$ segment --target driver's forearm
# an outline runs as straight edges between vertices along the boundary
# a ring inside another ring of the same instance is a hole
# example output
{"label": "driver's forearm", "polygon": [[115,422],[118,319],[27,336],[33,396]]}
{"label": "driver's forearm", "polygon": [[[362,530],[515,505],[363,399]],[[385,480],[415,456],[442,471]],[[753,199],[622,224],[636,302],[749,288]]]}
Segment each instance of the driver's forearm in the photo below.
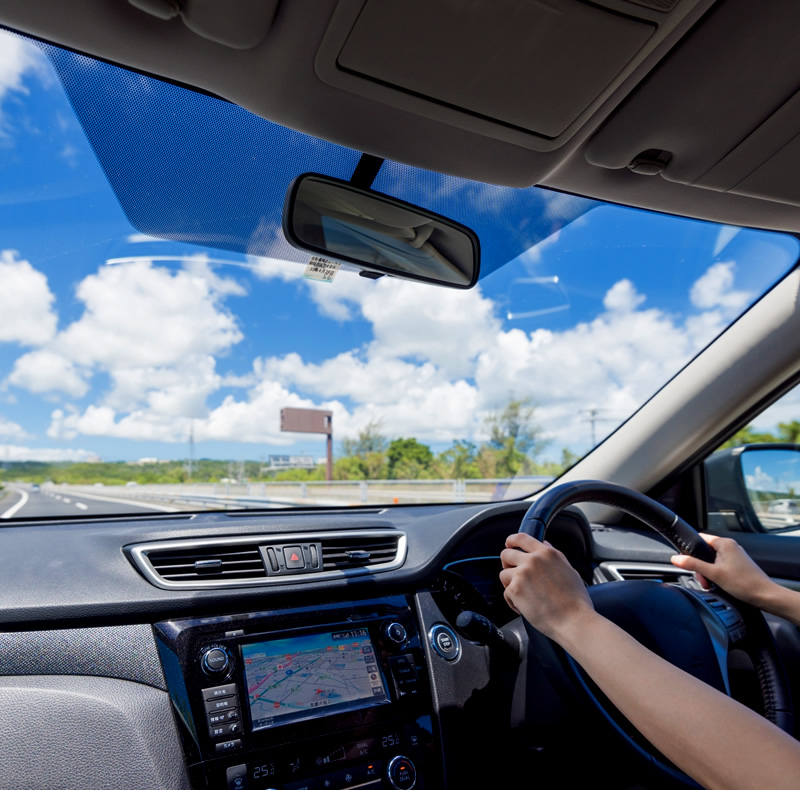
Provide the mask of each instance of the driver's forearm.
{"label": "driver's forearm", "polygon": [[791,621],[796,625],[800,626],[800,593],[783,587],[776,583],[772,583],[766,592],[763,598],[758,601],[759,608]]}
{"label": "driver's forearm", "polygon": [[800,744],[756,713],[658,657],[604,617],[593,612],[554,637],[582,666],[613,703],[651,743],[678,766],[706,788],[724,790],[796,789],[800,783]]}

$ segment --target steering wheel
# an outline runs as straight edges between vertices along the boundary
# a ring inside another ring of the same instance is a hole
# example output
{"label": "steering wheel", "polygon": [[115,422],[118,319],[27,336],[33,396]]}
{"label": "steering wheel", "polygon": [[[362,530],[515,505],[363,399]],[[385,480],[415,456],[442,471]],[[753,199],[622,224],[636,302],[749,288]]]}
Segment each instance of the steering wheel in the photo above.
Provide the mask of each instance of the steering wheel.
{"label": "steering wheel", "polygon": [[[782,730],[793,734],[794,722],[789,685],[771,632],[761,612],[715,588],[710,591],[694,590],[680,586],[636,581],[623,581],[589,587],[588,591],[597,611],[624,629],[644,645],[675,665],[731,697],[727,663],[729,650],[738,649],[747,653],[753,663],[760,691],[763,715]],[[577,503],[595,503],[612,507],[635,517],[667,539],[677,550],[708,562],[714,562],[715,552],[689,524],[663,505],[638,492],[607,482],[588,480],[560,484],[545,492],[532,504],[522,521],[519,531],[542,541],[550,524],[561,510]],[[669,762],[641,737],[561,648],[541,635],[526,622],[529,645],[559,691],[588,700],[627,742],[663,775],[691,787],[700,786]]]}

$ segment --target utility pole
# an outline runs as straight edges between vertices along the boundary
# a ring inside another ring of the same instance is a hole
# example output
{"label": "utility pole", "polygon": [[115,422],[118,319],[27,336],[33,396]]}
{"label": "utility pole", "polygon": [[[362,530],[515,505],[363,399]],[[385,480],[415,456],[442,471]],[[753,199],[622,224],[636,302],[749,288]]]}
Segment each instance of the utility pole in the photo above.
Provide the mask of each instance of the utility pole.
{"label": "utility pole", "polygon": [[596,421],[600,418],[598,417],[600,409],[593,407],[585,410],[587,416],[584,420],[589,422],[591,427],[591,445],[592,447],[596,446],[596,434],[595,427]]}
{"label": "utility pole", "polygon": [[189,442],[189,453],[187,467],[187,480],[190,481],[192,477],[194,464],[194,452],[195,448],[194,431],[194,426],[193,421],[190,423]]}
{"label": "utility pole", "polygon": [[597,445],[595,424],[600,421],[613,421],[617,418],[611,417],[604,417],[599,415],[607,409],[600,407],[590,407],[582,410],[585,415],[583,421],[590,423],[591,435],[591,447],[593,448]]}

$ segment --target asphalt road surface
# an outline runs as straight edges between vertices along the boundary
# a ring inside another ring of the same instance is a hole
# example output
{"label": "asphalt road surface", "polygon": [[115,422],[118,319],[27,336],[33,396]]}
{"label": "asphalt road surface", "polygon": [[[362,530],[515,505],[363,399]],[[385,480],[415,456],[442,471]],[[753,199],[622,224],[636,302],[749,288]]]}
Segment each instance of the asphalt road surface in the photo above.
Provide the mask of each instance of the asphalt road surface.
{"label": "asphalt road surface", "polygon": [[54,487],[46,487],[36,491],[31,485],[11,484],[9,493],[0,502],[0,519],[31,519],[49,517],[71,517],[128,514],[132,513],[139,514],[163,512],[163,509],[139,504],[106,501],[83,495],[76,495],[72,492],[60,491]]}

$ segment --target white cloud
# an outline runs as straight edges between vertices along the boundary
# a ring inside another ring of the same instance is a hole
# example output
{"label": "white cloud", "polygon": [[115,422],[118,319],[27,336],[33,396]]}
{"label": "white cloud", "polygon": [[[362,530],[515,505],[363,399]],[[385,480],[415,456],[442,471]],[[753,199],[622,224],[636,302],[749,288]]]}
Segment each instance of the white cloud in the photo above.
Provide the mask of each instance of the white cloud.
{"label": "white cloud", "polygon": [[17,359],[7,380],[8,384],[39,394],[50,392],[63,392],[75,398],[82,397],[88,390],[88,386],[71,361],[59,353],[46,349],[40,349],[28,353]]}
{"label": "white cloud", "polygon": [[[16,35],[0,30],[0,104],[9,92],[27,93],[25,82],[25,76],[32,73],[44,79],[48,72],[48,67],[44,56],[36,46]],[[0,128],[2,125],[2,118],[0,114]]]}
{"label": "white cloud", "polygon": [[162,242],[165,240],[143,233],[136,233],[127,235],[126,242],[133,244],[143,243]]}
{"label": "white cloud", "polygon": [[74,462],[93,461],[97,458],[94,453],[81,449],[55,448],[33,448],[25,446],[6,444],[0,444],[0,459],[11,462],[27,461],[46,462],[55,462],[70,461]]}
{"label": "white cloud", "polygon": [[87,393],[90,379],[97,372],[107,372],[113,385],[104,404],[127,412],[141,406],[158,409],[167,417],[179,414],[191,417],[205,414],[205,397],[219,387],[220,378],[215,371],[215,355],[223,354],[243,337],[235,318],[222,304],[224,297],[244,295],[245,289],[234,280],[216,275],[204,255],[185,258],[183,269],[176,271],[154,267],[147,258],[123,265],[101,268],[96,274],[88,276],[78,285],[77,296],[85,305],[83,314],[42,348],[19,357],[6,383],[35,393],[62,392],[76,399]]}
{"label": "white cloud", "polygon": [[7,419],[0,415],[0,437],[22,440],[30,438],[28,433],[19,424]]}
{"label": "white cloud", "polygon": [[[686,318],[643,306],[645,298],[627,278],[612,284],[603,298],[604,311],[595,318],[561,331],[506,329],[496,316],[496,305],[477,288],[467,294],[396,280],[371,281],[351,275],[340,276],[330,285],[299,281],[323,314],[343,321],[362,316],[372,327],[372,339],[364,345],[315,362],[295,354],[257,358],[249,374],[219,376],[213,357],[232,343],[237,331],[217,305],[221,293],[237,290],[219,285],[200,270],[199,284],[191,285],[189,270],[172,276],[146,267],[133,284],[140,287],[156,274],[159,298],[166,298],[165,286],[179,281],[183,292],[168,297],[176,302],[176,314],[186,316],[182,300],[193,287],[202,289],[193,304],[209,308],[221,342],[205,337],[201,348],[171,340],[165,324],[160,331],[173,346],[163,358],[146,365],[136,355],[110,368],[109,352],[95,349],[85,363],[109,369],[113,389],[104,399],[85,408],[54,410],[48,435],[65,440],[84,435],[185,442],[192,428],[197,441],[214,440],[286,445],[315,439],[280,432],[279,413],[286,406],[333,410],[335,437],[353,435],[371,421],[381,420],[389,436],[415,436],[423,441],[451,441],[458,438],[481,438],[485,415],[505,403],[510,394],[535,398],[539,422],[552,439],[555,455],[563,445],[585,450],[590,438],[587,408],[598,407],[596,430],[598,440],[624,419],[724,327],[724,295],[735,293],[732,268],[716,291],[708,284],[720,276],[715,264],[694,285],[692,293],[717,294],[705,302],[712,307]],[[92,308],[101,295],[87,293],[84,282],[78,292],[87,303],[86,315],[113,334],[117,325]],[[206,407],[210,396],[224,386],[239,389],[213,408]],[[110,299],[129,284],[115,281],[102,295]],[[299,279],[273,265],[268,276]]]}
{"label": "white cloud", "polygon": [[603,305],[608,311],[629,312],[633,311],[645,301],[646,297],[638,293],[633,283],[628,279],[623,279],[614,284],[608,291],[603,300]]}
{"label": "white cloud", "polygon": [[232,281],[219,278],[201,265],[189,264],[192,270],[174,272],[153,266],[144,258],[141,262],[99,269],[97,274],[86,277],[78,286],[77,296],[86,306],[81,318],[66,328],[54,341],[54,347],[77,364],[98,366],[107,370],[129,367],[173,365],[191,355],[220,353],[241,340],[242,335],[232,314],[219,307],[219,295],[242,292]]}
{"label": "white cloud", "polygon": [[54,336],[57,323],[57,317],[52,308],[54,297],[49,288],[46,276],[34,268],[27,260],[21,259],[15,250],[2,250],[0,256],[0,342],[15,342],[25,345],[41,345],[47,342]]}
{"label": "white cloud", "polygon": [[729,312],[739,312],[753,296],[749,292],[733,290],[736,262],[726,262],[712,265],[693,285],[690,292],[690,300],[695,307],[702,309],[721,308]]}

